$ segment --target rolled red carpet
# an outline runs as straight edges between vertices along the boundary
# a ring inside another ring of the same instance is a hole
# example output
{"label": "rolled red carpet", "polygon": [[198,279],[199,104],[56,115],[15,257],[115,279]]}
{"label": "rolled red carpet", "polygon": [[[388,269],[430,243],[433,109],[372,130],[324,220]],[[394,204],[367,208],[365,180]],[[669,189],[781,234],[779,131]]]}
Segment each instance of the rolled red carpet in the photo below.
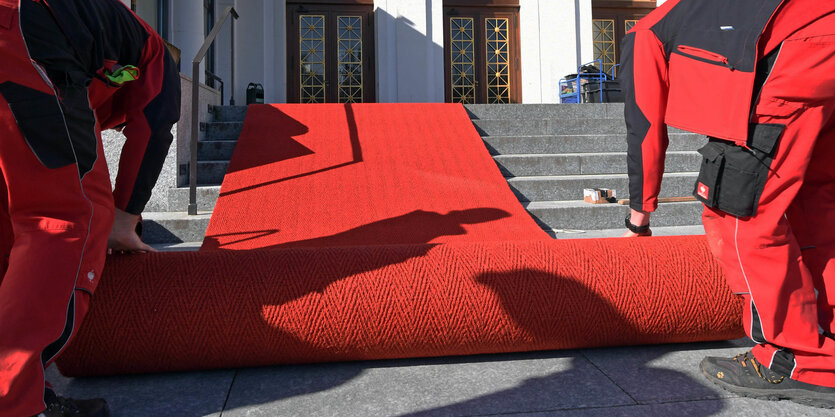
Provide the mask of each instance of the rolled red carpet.
{"label": "rolled red carpet", "polygon": [[687,237],[551,241],[519,204],[485,148],[462,106],[443,104],[378,104],[370,105],[251,105],[201,251],[110,257],[90,311],[78,334],[57,362],[62,372],[71,376],[186,370],[307,362],[450,355],[725,339],[742,336],[739,304],[727,286],[702,237]]}
{"label": "rolled red carpet", "polygon": [[292,363],[450,355],[727,339],[742,336],[739,302],[730,292],[702,236],[656,238],[400,245],[337,248],[300,248],[137,255],[112,258],[80,334],[58,361],[61,372],[72,376],[186,370]]}

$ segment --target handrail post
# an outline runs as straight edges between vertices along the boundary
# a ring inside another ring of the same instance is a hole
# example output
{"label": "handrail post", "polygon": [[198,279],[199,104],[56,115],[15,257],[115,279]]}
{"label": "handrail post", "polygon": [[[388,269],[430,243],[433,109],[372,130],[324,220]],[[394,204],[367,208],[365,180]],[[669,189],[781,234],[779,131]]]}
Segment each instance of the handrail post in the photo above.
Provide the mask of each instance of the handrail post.
{"label": "handrail post", "polygon": [[197,160],[198,144],[199,122],[199,86],[200,82],[199,71],[199,67],[208,49],[216,37],[226,19],[230,14],[233,18],[231,26],[232,30],[232,98],[229,103],[234,104],[234,20],[239,17],[233,6],[229,6],[224,11],[222,15],[215,24],[192,61],[193,66],[192,71],[192,94],[190,152],[189,175],[189,194],[188,215],[197,215]]}
{"label": "handrail post", "polygon": [[197,160],[198,144],[199,122],[199,114],[197,110],[199,106],[199,71],[200,61],[193,62],[192,74],[192,98],[191,102],[192,110],[190,149],[189,178],[189,196],[188,215],[197,215],[196,186],[197,188]]}
{"label": "handrail post", "polygon": [[231,60],[230,92],[230,105],[235,105],[234,95],[235,91],[234,86],[235,88],[235,18],[231,22],[231,44],[230,48],[231,52]]}

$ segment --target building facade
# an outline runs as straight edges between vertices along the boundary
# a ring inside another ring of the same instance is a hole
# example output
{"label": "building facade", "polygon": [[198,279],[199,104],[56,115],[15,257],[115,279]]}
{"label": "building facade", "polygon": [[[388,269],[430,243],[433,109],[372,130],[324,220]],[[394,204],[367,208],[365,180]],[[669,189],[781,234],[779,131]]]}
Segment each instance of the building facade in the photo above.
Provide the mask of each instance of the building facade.
{"label": "building facade", "polygon": [[201,67],[201,81],[224,91],[224,105],[229,103],[234,61],[234,97],[236,104],[244,104],[249,82],[262,85],[266,102],[454,102],[477,103],[559,103],[558,79],[576,72],[579,65],[597,60],[606,73],[616,72],[620,39],[633,23],[656,7],[656,0],[246,0],[123,0],[182,52],[182,71],[191,76],[191,62],[209,31],[227,7],[233,6],[240,16],[235,25],[233,58],[229,23],[223,28]]}

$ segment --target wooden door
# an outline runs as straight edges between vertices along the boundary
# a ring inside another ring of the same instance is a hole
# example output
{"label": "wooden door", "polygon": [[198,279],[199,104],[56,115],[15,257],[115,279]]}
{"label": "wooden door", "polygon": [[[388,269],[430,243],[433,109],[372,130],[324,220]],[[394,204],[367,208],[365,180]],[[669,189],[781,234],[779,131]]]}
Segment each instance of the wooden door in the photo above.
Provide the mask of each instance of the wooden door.
{"label": "wooden door", "polygon": [[444,7],[445,55],[445,98],[447,102],[476,103],[518,103],[521,99],[521,79],[519,41],[518,7],[492,8],[480,7],[458,7]]}
{"label": "wooden door", "polygon": [[655,1],[611,0],[593,0],[593,38],[594,58],[602,61],[603,70],[611,75],[614,66],[619,63],[621,42],[625,35],[635,23],[655,9]]}
{"label": "wooden door", "polygon": [[373,6],[367,5],[317,4],[291,4],[287,6],[288,72],[288,102],[301,103],[355,103],[375,101],[373,22]]}

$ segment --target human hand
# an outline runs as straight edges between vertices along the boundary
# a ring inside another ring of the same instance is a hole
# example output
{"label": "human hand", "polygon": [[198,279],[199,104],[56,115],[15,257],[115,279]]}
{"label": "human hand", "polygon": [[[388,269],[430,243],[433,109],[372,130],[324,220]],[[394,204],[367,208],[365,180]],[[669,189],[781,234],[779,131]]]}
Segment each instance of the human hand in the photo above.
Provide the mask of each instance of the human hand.
{"label": "human hand", "polygon": [[136,228],[141,219],[140,215],[135,215],[116,208],[115,211],[113,227],[108,240],[108,254],[117,253],[129,253],[136,252],[141,253],[152,252],[156,252],[156,250],[143,242],[137,233]]}

